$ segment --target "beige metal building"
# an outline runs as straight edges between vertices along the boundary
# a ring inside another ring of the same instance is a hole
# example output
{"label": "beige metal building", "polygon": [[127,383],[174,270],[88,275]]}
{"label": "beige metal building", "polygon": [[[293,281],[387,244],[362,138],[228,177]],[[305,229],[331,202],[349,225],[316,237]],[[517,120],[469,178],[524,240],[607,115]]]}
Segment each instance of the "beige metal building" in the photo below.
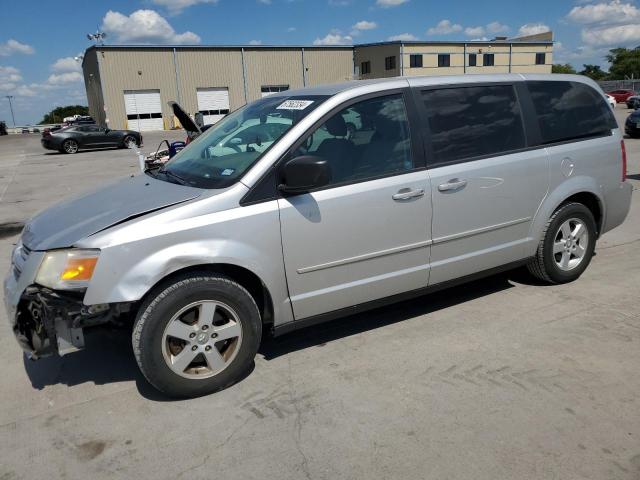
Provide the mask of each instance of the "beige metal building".
{"label": "beige metal building", "polygon": [[551,73],[553,47],[552,32],[510,39],[499,37],[490,41],[452,42],[424,42],[420,41],[390,42],[356,45],[354,51],[355,75],[362,79],[401,76],[409,76],[506,73]]}
{"label": "beige metal building", "polygon": [[214,123],[228,113],[251,101],[281,90],[350,80],[403,75],[435,75],[473,73],[523,72],[551,72],[553,42],[550,34],[509,40],[500,38],[487,42],[390,42],[350,46],[92,46],[84,53],[83,70],[90,113],[98,123],[116,129],[153,130],[173,128],[178,125],[166,103],[175,99],[190,113],[202,112],[205,123]]}

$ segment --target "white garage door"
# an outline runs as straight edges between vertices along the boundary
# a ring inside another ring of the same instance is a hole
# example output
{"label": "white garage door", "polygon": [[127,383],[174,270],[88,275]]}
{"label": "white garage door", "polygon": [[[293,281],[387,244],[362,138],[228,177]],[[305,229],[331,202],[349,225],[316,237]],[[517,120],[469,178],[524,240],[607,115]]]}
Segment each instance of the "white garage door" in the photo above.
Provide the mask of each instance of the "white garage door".
{"label": "white garage door", "polygon": [[229,94],[227,88],[219,88],[197,88],[197,96],[198,110],[203,116],[203,120],[205,125],[213,124],[222,119],[225,115],[229,113]]}
{"label": "white garage door", "polygon": [[161,130],[164,128],[162,114],[160,94],[160,90],[130,90],[124,92],[125,106],[127,117],[128,128],[132,130],[143,131]]}

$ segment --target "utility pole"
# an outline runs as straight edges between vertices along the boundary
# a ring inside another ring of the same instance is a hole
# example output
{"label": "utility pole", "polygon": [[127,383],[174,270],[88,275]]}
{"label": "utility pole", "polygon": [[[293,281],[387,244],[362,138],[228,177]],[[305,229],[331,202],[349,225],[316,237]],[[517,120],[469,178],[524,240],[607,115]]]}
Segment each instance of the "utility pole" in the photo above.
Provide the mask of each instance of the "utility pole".
{"label": "utility pole", "polygon": [[16,125],[15,122],[14,112],[12,106],[12,101],[13,96],[7,95],[6,97],[9,101],[10,108],[13,124],[14,129]]}

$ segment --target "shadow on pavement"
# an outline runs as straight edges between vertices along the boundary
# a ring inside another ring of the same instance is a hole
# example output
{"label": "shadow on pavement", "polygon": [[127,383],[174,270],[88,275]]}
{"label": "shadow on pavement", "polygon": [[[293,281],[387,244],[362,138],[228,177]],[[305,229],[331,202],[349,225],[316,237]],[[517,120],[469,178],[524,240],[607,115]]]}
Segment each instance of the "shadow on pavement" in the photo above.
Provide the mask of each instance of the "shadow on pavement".
{"label": "shadow on pavement", "polygon": [[[258,352],[268,360],[296,351],[315,346],[322,346],[328,342],[380,328],[414,317],[428,314],[481,297],[499,292],[513,287],[511,280],[527,283],[526,275],[514,271],[476,281],[471,283],[347,317],[341,319],[311,327],[276,338],[265,336]],[[53,357],[32,361],[24,357],[25,369],[34,388],[40,390],[55,384],[63,384],[71,387],[85,383],[100,385],[133,380],[142,397],[155,401],[172,401],[149,384],[138,368],[131,345],[131,328],[114,329],[96,326],[85,335],[86,349],[61,357]],[[253,366],[243,378],[251,374]]]}

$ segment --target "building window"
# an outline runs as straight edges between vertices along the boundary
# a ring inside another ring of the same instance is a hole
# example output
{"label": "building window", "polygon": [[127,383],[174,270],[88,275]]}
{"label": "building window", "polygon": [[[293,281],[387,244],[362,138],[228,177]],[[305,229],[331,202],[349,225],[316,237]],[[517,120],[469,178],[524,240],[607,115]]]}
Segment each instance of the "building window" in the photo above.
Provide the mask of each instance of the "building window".
{"label": "building window", "polygon": [[289,89],[289,85],[268,85],[266,86],[261,86],[261,95],[263,98],[272,94],[279,92],[285,91]]}
{"label": "building window", "polygon": [[473,67],[477,66],[477,54],[469,54],[468,63],[468,65]]}
{"label": "building window", "polygon": [[410,56],[410,68],[422,68],[423,66],[423,55],[419,54],[413,54],[411,55]]}
{"label": "building window", "polygon": [[494,54],[484,54],[483,57],[483,66],[494,66]]}
{"label": "building window", "polygon": [[385,57],[385,70],[394,70],[396,67],[396,58],[395,56]]}
{"label": "building window", "polygon": [[450,54],[438,54],[438,67],[450,67]]}
{"label": "building window", "polygon": [[364,75],[371,73],[371,62],[369,61],[364,61],[366,62],[361,62],[361,74]]}
{"label": "building window", "polygon": [[535,62],[536,65],[545,65],[546,63],[546,54],[544,53],[536,53],[536,57]]}

